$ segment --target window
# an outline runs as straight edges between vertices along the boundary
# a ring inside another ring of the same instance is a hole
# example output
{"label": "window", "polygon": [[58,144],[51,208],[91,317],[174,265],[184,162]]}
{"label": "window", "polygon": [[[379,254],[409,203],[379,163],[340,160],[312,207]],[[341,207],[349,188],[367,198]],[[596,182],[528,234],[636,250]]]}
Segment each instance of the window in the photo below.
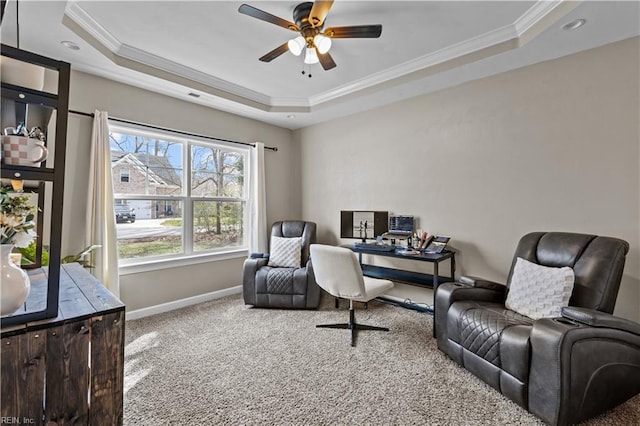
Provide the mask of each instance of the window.
{"label": "window", "polygon": [[247,249],[247,176],[249,152],[247,148],[195,139],[186,139],[176,135],[150,132],[110,125],[110,138],[118,248],[121,264],[129,264],[144,260],[161,260]]}

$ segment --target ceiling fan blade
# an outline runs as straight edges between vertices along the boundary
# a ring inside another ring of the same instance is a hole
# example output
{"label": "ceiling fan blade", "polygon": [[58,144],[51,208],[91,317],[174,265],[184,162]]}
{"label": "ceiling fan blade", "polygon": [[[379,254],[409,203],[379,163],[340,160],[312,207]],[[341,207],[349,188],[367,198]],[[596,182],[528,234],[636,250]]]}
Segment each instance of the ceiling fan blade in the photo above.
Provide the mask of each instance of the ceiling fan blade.
{"label": "ceiling fan blade", "polygon": [[289,50],[288,47],[288,42],[285,42],[285,43],[276,48],[259,58],[260,61],[265,62],[269,62],[283,54]]}
{"label": "ceiling fan blade", "polygon": [[311,10],[309,14],[308,21],[315,27],[321,27],[334,1],[332,0],[316,0],[313,5]]}
{"label": "ceiling fan blade", "polygon": [[298,26],[294,23],[261,10],[254,7],[246,4],[242,4],[238,10],[241,13],[282,27],[294,31],[299,31]]}
{"label": "ceiling fan blade", "polygon": [[336,64],[331,56],[328,52],[324,54],[319,53],[316,48],[317,55],[320,62],[324,70],[328,70],[332,69],[336,67]]}
{"label": "ceiling fan blade", "polygon": [[376,38],[380,37],[382,29],[382,25],[376,24],[378,25],[370,25],[348,26],[327,28],[323,32],[323,34],[331,38]]}

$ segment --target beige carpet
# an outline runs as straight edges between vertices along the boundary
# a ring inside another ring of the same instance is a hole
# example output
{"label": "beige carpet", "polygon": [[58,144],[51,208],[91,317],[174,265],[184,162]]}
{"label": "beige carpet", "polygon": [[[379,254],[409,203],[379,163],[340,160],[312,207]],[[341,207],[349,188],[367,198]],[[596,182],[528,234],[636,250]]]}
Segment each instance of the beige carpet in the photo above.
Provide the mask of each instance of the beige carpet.
{"label": "beige carpet", "polygon": [[[151,317],[126,322],[124,425],[317,424],[321,425],[382,424],[411,425],[540,425],[540,421],[451,361],[438,350],[431,335],[432,320],[429,315],[377,302],[370,303],[368,310],[358,309],[355,316],[358,322],[389,327],[391,332],[368,331],[360,332],[356,348],[350,347],[348,330],[315,329],[316,324],[346,321],[348,314],[346,300],[338,311],[333,308],[333,299],[326,296],[319,311],[297,311],[254,309],[246,307],[238,295]],[[640,425],[640,397],[636,397],[609,413],[588,423],[595,425]]]}

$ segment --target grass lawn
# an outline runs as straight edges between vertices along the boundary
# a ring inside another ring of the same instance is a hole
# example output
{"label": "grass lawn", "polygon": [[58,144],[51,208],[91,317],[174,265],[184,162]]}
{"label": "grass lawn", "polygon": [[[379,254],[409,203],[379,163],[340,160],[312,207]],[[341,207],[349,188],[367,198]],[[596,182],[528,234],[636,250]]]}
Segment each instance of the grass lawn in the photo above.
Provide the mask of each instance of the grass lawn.
{"label": "grass lawn", "polygon": [[181,238],[179,237],[170,239],[166,239],[155,241],[131,241],[124,244],[120,240],[118,244],[119,258],[124,259],[135,258],[180,253],[182,250]]}
{"label": "grass lawn", "polygon": [[[182,243],[181,236],[168,236],[123,240],[125,239],[118,240],[118,250],[120,259],[142,258],[146,257],[180,253],[182,252]],[[216,234],[212,232],[195,232],[193,245],[195,251],[204,251],[224,247],[232,247],[242,244],[242,235],[236,231],[228,231],[220,234]],[[175,221],[180,219],[171,219],[167,221]],[[172,225],[165,225],[165,222],[161,223],[166,226],[174,226]]]}

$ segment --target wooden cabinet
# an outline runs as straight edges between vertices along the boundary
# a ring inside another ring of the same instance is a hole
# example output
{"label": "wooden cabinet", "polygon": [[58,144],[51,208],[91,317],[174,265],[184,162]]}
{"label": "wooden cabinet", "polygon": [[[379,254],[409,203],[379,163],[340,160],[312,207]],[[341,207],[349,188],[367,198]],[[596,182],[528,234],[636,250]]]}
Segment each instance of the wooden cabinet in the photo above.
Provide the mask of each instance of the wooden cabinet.
{"label": "wooden cabinet", "polygon": [[[98,281],[78,264],[68,264],[61,267],[59,312],[56,318],[2,328],[0,359],[1,376],[0,415],[10,423],[44,425],[121,425],[123,420],[124,340],[125,306]],[[46,281],[46,269],[31,271],[31,278],[34,283]]]}
{"label": "wooden cabinet", "polygon": [[[70,67],[68,63],[48,58],[2,44],[0,50],[2,58],[0,129],[18,128],[21,124],[28,129],[39,128],[46,138],[45,145],[48,150],[48,158],[37,166],[9,164],[4,158],[0,171],[3,186],[13,186],[14,182],[20,182],[26,192],[36,198],[39,209],[36,231],[38,235],[36,267],[40,265],[42,247],[46,245],[49,255],[49,265],[46,284],[33,289],[23,308],[9,316],[1,317],[1,327],[57,316],[58,310],[61,247],[65,162],[69,92]],[[35,79],[25,77],[35,73]],[[47,296],[42,298],[41,291]]]}

